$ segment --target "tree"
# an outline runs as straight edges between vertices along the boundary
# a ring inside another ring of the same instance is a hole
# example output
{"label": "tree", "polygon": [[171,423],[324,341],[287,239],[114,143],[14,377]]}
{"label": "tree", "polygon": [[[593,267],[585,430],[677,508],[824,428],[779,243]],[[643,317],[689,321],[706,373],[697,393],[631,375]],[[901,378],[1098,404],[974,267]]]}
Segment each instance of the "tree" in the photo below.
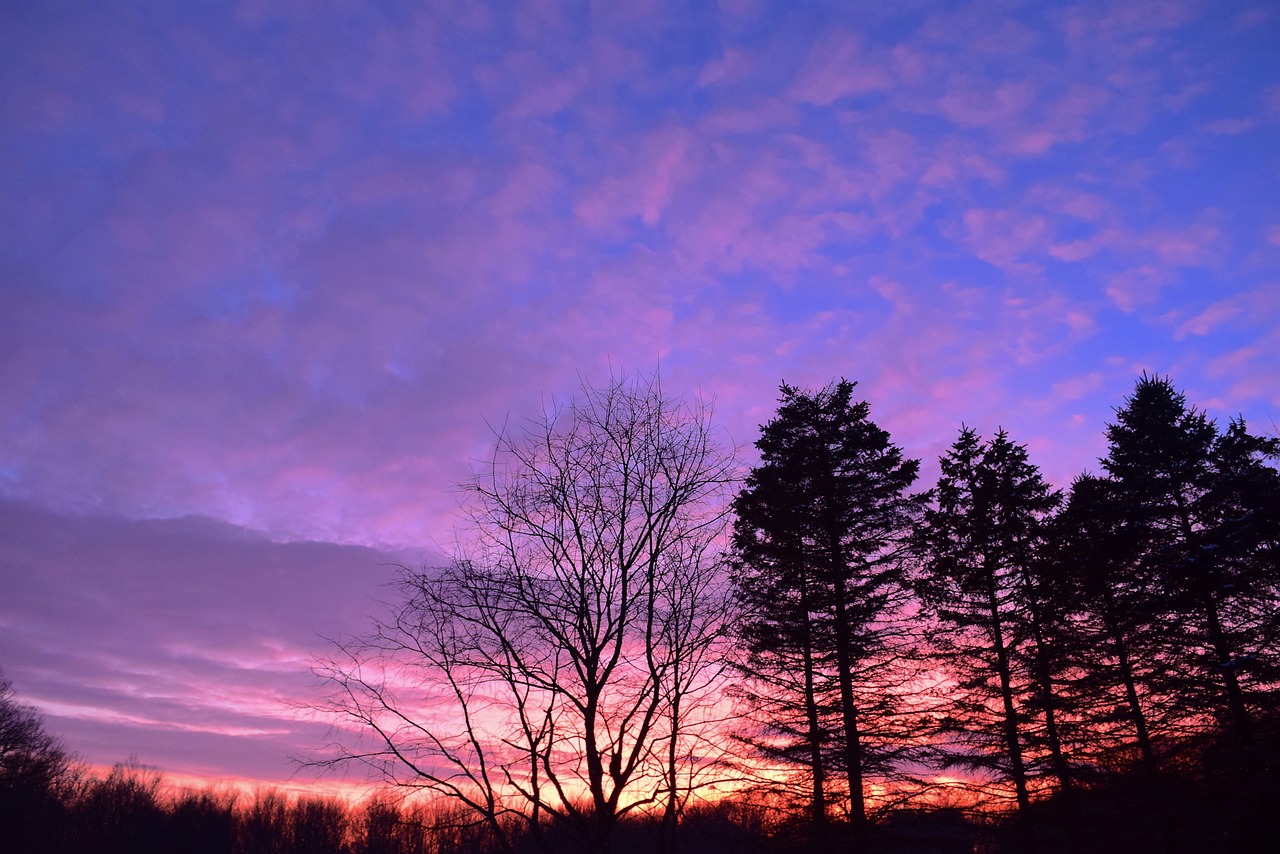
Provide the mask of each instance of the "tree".
{"label": "tree", "polygon": [[1043,721],[1043,739],[1050,766],[1063,785],[1069,777],[1056,720],[1051,653],[1046,648],[1045,600],[1036,572],[1047,521],[1060,502],[1060,495],[1044,482],[1037,468],[1029,463],[1025,447],[1012,443],[1003,429],[985,444],[971,428],[964,427],[949,452],[940,461],[942,474],[935,492],[936,506],[928,511],[919,539],[922,560],[917,589],[934,623],[933,647],[943,669],[955,682],[940,712],[940,735],[956,744],[949,761],[994,774],[1000,783],[1011,782],[1024,826],[1024,848],[1036,847],[1026,816],[1029,808],[1034,756],[1029,753],[1029,710],[1039,711]]}
{"label": "tree", "polygon": [[36,709],[18,702],[10,682],[0,672],[0,823],[6,843],[15,851],[38,850],[42,837],[56,822],[55,814],[74,777],[72,759],[59,740],[46,730],[41,716]]}
{"label": "tree", "polygon": [[898,548],[922,507],[922,498],[907,493],[917,476],[919,461],[905,459],[886,432],[869,420],[869,404],[851,400],[855,383],[842,380],[814,393],[783,384],[778,416],[763,428],[757,446],[762,456],[735,501],[735,589],[748,611],[740,632],[748,653],[743,670],[751,681],[745,695],[765,724],[763,736],[751,740],[768,754],[805,768],[809,777],[812,819],[819,835],[826,821],[828,769],[841,768],[847,780],[847,807],[854,851],[867,849],[866,779],[888,773],[892,757],[907,747],[888,735],[897,700],[891,667],[897,636],[891,617],[898,615],[907,591]]}
{"label": "tree", "polygon": [[1173,686],[1189,725],[1208,718],[1223,722],[1247,757],[1253,744],[1253,723],[1259,710],[1275,703],[1280,649],[1280,617],[1275,606],[1280,590],[1280,475],[1268,461],[1280,458],[1280,440],[1252,436],[1242,420],[1233,420],[1224,433],[1201,411],[1193,408],[1167,378],[1143,375],[1107,430],[1109,452],[1101,462],[1138,537],[1135,571],[1149,577],[1163,626],[1164,659],[1179,678]]}
{"label": "tree", "polygon": [[1175,809],[1169,801],[1168,781],[1161,768],[1177,738],[1179,697],[1173,686],[1179,669],[1163,652],[1164,617],[1155,581],[1138,559],[1142,538],[1111,480],[1085,474],[1074,480],[1066,507],[1052,522],[1049,560],[1059,577],[1058,595],[1070,617],[1071,677],[1066,693],[1080,732],[1078,748],[1095,780],[1123,780],[1135,765],[1140,771],[1140,783],[1132,793],[1138,800],[1116,811],[1127,815],[1126,824],[1133,829],[1145,824],[1164,852],[1178,852]]}
{"label": "tree", "polygon": [[1062,595],[1073,615],[1071,629],[1078,649],[1093,652],[1075,656],[1074,703],[1089,729],[1095,760],[1105,763],[1115,744],[1133,743],[1146,776],[1152,780],[1160,770],[1154,739],[1171,733],[1167,685],[1170,674],[1160,653],[1161,614],[1151,579],[1136,560],[1140,539],[1111,480],[1083,474],[1073,482],[1067,505],[1052,524],[1053,559],[1067,587]]}
{"label": "tree", "polygon": [[580,396],[531,420],[522,433],[499,430],[493,457],[467,488],[472,529],[463,558],[438,571],[403,573],[399,607],[364,640],[346,645],[322,670],[336,688],[335,708],[369,737],[363,746],[343,747],[339,759],[364,761],[395,783],[426,788],[464,804],[509,848],[522,833],[549,844],[569,834],[589,851],[608,852],[617,822],[634,811],[661,811],[668,840],[688,797],[721,771],[714,751],[730,612],[719,544],[728,510],[728,491],[735,477],[732,455],[717,444],[706,404],[680,402],[665,395],[658,379],[622,379],[601,388],[583,386]]}

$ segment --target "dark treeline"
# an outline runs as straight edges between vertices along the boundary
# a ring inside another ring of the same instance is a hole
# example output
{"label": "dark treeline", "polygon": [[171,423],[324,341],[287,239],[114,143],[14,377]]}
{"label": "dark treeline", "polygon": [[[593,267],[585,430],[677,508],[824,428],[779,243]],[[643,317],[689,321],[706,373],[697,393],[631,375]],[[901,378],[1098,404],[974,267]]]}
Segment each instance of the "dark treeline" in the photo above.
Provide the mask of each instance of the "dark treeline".
{"label": "dark treeline", "polygon": [[[366,649],[421,654],[465,698],[498,677],[515,690],[523,735],[504,753],[468,723],[450,750],[384,725],[397,699],[340,671],[328,675],[351,698],[378,698],[346,712],[387,747],[364,755],[392,781],[416,787],[434,799],[354,805],[268,793],[240,798],[208,792],[164,794],[157,774],[122,767],[103,779],[82,774],[34,714],[0,684],[0,825],[12,851],[405,852],[849,852],[1126,852],[1280,851],[1280,439],[1251,435],[1242,419],[1220,426],[1190,404],[1168,379],[1144,375],[1115,413],[1098,473],[1081,474],[1064,492],[1047,483],[1023,446],[1001,429],[987,438],[964,426],[941,460],[937,485],[918,488],[919,461],[907,458],[845,380],[811,391],[783,385],[779,409],[757,443],[761,458],[736,494],[730,516],[686,514],[688,495],[709,495],[727,468],[708,448],[703,421],[680,421],[657,388],[613,387],[566,436],[546,429],[561,457],[520,459],[540,487],[494,478],[483,486],[488,523],[505,537],[495,572],[470,559],[441,574],[407,576],[413,597]],[[644,521],[642,545],[616,566],[574,550],[559,532],[584,529],[588,520],[605,546],[622,518]],[[563,585],[519,545],[528,529],[554,545],[552,567],[582,570]],[[722,517],[732,529],[727,591],[721,597],[709,548]],[[610,447],[625,449],[616,479],[608,467]],[[579,731],[591,735],[583,762],[574,760]],[[734,704],[731,725],[715,710],[725,696]],[[621,695],[608,682],[629,659]],[[543,710],[578,703],[580,718]],[[577,802],[561,788],[578,780],[585,795]]]}
{"label": "dark treeline", "polygon": [[352,806],[338,800],[315,797],[291,798],[269,789],[249,797],[220,791],[168,791],[157,771],[120,765],[105,777],[73,773],[55,789],[24,792],[21,803],[1,802],[0,847],[11,854],[257,854],[476,854],[496,850],[493,841],[457,808],[447,804],[409,805],[382,798]]}
{"label": "dark treeline", "polygon": [[1002,430],[987,439],[965,426],[940,461],[941,478],[932,490],[912,493],[918,463],[904,459],[845,380],[811,393],[784,386],[781,405],[757,444],[762,457],[735,503],[734,584],[742,607],[743,697],[756,725],[743,740],[782,768],[781,786],[819,849],[840,824],[837,848],[860,854],[874,848],[868,816],[882,823],[901,803],[936,803],[938,771],[954,774],[967,806],[997,810],[1005,819],[1004,844],[1023,852],[1097,850],[1158,851],[1277,850],[1277,710],[1280,637],[1280,439],[1251,435],[1242,419],[1221,427],[1190,405],[1168,379],[1143,375],[1108,427],[1101,474],[1082,474],[1065,493],[1050,487],[1023,447]]}

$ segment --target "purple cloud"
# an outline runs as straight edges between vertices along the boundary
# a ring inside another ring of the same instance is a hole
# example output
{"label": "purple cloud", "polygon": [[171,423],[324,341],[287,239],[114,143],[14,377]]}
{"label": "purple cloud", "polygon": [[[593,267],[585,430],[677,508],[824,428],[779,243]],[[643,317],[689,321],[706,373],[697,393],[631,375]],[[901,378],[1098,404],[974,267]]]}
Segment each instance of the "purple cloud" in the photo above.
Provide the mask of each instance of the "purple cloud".
{"label": "purple cloud", "polygon": [[[317,751],[325,728],[298,710],[316,696],[308,670],[314,655],[325,652],[327,640],[360,631],[375,612],[399,557],[361,547],[309,542],[275,543],[259,533],[203,518],[128,521],[111,517],[64,516],[17,502],[0,502],[0,642],[7,673],[48,716],[50,728],[90,760],[107,764],[129,758],[116,752],[125,744],[140,761],[179,773],[280,781],[297,772],[288,755]],[[425,551],[410,560],[440,561]]]}

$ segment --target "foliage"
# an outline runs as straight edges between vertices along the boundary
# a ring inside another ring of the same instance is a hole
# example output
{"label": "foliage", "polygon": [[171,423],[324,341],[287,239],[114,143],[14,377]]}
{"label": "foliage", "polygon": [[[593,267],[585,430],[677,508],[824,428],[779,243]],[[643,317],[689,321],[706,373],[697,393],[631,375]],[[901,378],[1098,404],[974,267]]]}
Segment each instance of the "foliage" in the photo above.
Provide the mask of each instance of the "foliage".
{"label": "foliage", "polygon": [[1143,580],[1150,595],[1161,646],[1152,654],[1166,664],[1167,677],[1148,689],[1173,708],[1186,727],[1218,722],[1232,731],[1245,754],[1252,748],[1254,722],[1261,710],[1274,708],[1280,683],[1280,608],[1280,473],[1267,461],[1280,459],[1280,440],[1251,436],[1242,420],[1233,420],[1225,431],[1188,403],[1167,378],[1144,375],[1107,431],[1109,450],[1102,463],[1109,475],[1119,508],[1137,538],[1129,574]]}
{"label": "foliage", "polygon": [[757,446],[762,457],[734,502],[735,592],[744,612],[738,633],[746,655],[740,668],[746,679],[740,690],[760,730],[744,737],[760,754],[798,768],[810,794],[809,812],[818,827],[825,823],[833,771],[844,773],[845,811],[855,829],[854,848],[860,847],[867,819],[865,784],[873,778],[883,781],[901,769],[912,739],[898,729],[902,672],[894,658],[906,649],[901,619],[907,589],[899,545],[921,509],[921,497],[906,492],[917,478],[918,461],[905,459],[884,430],[869,420],[869,404],[852,400],[855,383],[843,380],[813,393],[785,385],[776,417],[763,427]]}
{"label": "foliage", "polygon": [[971,428],[963,428],[949,452],[940,460],[942,474],[936,490],[936,506],[928,511],[918,539],[922,569],[916,584],[927,615],[934,621],[930,638],[933,655],[951,682],[945,696],[938,698],[937,727],[948,764],[962,764],[998,785],[1010,784],[1022,815],[1029,809],[1038,763],[1048,763],[1063,787],[1069,779],[1058,722],[1053,653],[1048,647],[1053,630],[1044,580],[1039,573],[1047,522],[1061,500],[1028,459],[1025,447],[1012,443],[1003,430],[984,443]]}

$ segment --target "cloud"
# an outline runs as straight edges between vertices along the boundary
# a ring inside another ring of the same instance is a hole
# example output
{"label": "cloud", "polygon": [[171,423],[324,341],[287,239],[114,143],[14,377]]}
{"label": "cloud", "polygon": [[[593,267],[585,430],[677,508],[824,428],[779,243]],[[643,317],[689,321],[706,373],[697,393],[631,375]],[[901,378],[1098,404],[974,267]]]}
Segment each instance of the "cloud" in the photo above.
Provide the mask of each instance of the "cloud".
{"label": "cloud", "polygon": [[1210,334],[1227,321],[1240,314],[1241,309],[1232,299],[1215,303],[1194,317],[1189,319],[1181,324],[1175,333],[1175,338],[1181,340],[1189,335],[1202,336]]}
{"label": "cloud", "polygon": [[1042,265],[1028,259],[1043,252],[1049,238],[1049,225],[1043,217],[1029,216],[1010,211],[983,209],[974,209],[965,213],[963,219],[963,232],[959,236],[977,257],[1017,277],[1037,277],[1042,271]]}
{"label": "cloud", "polygon": [[588,227],[614,235],[625,234],[626,221],[635,218],[648,228],[657,226],[664,210],[670,203],[677,190],[684,161],[693,141],[691,134],[681,129],[651,133],[632,149],[618,152],[619,167],[595,184],[580,189],[574,205],[574,212],[578,219]]}
{"label": "cloud", "polygon": [[1257,119],[1251,118],[1225,118],[1212,121],[1204,125],[1204,132],[1213,135],[1220,135],[1233,136],[1248,132],[1256,127]]}
{"label": "cloud", "polygon": [[698,85],[706,87],[724,83],[732,83],[746,79],[754,72],[757,66],[756,59],[744,49],[731,46],[724,51],[723,55],[704,65],[698,76]]}
{"label": "cloud", "polygon": [[828,106],[841,99],[860,96],[887,89],[892,85],[892,79],[880,58],[868,56],[857,33],[845,30],[837,30],[820,39],[813,47],[806,62],[797,74],[792,84],[791,93],[798,100],[820,106]]}
{"label": "cloud", "polygon": [[1084,375],[1071,377],[1054,384],[1051,390],[1052,396],[1060,400],[1071,401],[1079,400],[1097,391],[1103,386],[1104,380],[1102,373],[1095,371]]}
{"label": "cloud", "polygon": [[0,644],[7,650],[3,667],[23,695],[49,715],[51,728],[90,761],[109,764],[136,755],[140,761],[180,773],[219,772],[257,779],[284,780],[294,773],[288,753],[319,750],[324,731],[296,711],[318,697],[308,670],[313,655],[325,651],[326,640],[360,632],[380,609],[396,559],[442,561],[426,554],[398,556],[357,547],[305,542],[275,543],[254,532],[204,518],[141,521],[57,514],[28,504],[0,501]]}
{"label": "cloud", "polygon": [[1145,265],[1125,270],[1111,277],[1105,288],[1106,295],[1123,311],[1132,312],[1142,305],[1154,302],[1162,289],[1169,281],[1165,273],[1151,266]]}

